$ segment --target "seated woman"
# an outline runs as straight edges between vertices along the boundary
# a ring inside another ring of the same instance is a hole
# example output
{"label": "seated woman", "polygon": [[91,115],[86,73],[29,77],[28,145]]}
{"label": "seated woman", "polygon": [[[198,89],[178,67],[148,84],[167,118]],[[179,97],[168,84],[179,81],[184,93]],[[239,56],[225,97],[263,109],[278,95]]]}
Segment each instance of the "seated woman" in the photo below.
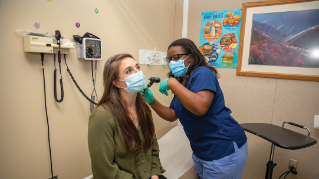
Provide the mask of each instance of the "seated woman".
{"label": "seated woman", "polygon": [[119,54],[109,58],[104,67],[103,77],[104,87],[103,95],[93,113],[90,115],[88,129],[88,143],[91,160],[93,179],[159,179],[162,174],[165,170],[162,168],[159,157],[159,148],[155,134],[155,130],[150,107],[144,100],[142,96],[139,92],[145,88],[145,78],[138,64],[130,54]]}

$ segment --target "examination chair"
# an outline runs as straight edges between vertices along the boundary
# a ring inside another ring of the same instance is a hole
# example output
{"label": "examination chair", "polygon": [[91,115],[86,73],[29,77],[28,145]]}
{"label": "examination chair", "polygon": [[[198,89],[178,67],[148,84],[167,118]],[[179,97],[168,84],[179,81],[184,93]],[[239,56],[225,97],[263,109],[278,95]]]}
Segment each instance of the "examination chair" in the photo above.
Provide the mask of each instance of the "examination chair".
{"label": "examination chair", "polygon": [[200,179],[196,172],[192,158],[192,152],[189,141],[184,131],[184,130],[180,123],[179,125],[171,125],[166,127],[162,129],[156,133],[158,141],[160,153],[159,155],[163,168],[167,171],[162,174],[169,179]]}

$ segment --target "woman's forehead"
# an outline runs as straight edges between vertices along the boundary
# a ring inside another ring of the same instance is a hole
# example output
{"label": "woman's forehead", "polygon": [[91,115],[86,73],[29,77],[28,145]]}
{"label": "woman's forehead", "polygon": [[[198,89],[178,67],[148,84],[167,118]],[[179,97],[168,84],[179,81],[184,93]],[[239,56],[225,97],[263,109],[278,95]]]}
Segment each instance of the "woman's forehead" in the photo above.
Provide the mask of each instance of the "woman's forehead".
{"label": "woman's forehead", "polygon": [[185,49],[181,46],[173,46],[169,48],[168,53],[170,55],[178,54],[185,53]]}
{"label": "woman's forehead", "polygon": [[122,59],[120,64],[120,68],[124,68],[124,69],[130,66],[134,66],[135,67],[137,63],[134,59],[130,57],[125,57],[127,58]]}

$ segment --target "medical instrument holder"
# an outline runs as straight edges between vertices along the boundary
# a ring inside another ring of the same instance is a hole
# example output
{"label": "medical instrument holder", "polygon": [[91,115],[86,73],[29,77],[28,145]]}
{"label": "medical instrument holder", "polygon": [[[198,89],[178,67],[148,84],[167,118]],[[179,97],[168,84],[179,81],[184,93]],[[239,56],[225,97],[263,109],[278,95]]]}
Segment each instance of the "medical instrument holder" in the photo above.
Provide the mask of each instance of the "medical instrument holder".
{"label": "medical instrument holder", "polygon": [[[24,52],[33,53],[38,53],[53,54],[57,54],[58,52],[58,46],[53,39],[48,37],[44,37],[28,35],[24,35]],[[60,54],[70,54],[70,49],[75,47],[72,45],[62,45],[61,43],[60,48]]]}

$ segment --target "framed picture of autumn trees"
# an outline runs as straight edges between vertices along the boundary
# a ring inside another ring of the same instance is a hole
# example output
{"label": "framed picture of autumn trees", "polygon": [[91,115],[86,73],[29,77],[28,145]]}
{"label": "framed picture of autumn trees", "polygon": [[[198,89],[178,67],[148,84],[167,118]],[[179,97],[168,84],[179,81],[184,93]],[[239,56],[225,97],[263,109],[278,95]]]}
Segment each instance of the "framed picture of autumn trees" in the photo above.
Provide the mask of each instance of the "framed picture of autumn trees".
{"label": "framed picture of autumn trees", "polygon": [[242,10],[242,22],[238,58],[237,75],[264,77],[302,80],[319,81],[319,1],[307,0],[283,0],[279,1],[264,1],[243,3]]}

